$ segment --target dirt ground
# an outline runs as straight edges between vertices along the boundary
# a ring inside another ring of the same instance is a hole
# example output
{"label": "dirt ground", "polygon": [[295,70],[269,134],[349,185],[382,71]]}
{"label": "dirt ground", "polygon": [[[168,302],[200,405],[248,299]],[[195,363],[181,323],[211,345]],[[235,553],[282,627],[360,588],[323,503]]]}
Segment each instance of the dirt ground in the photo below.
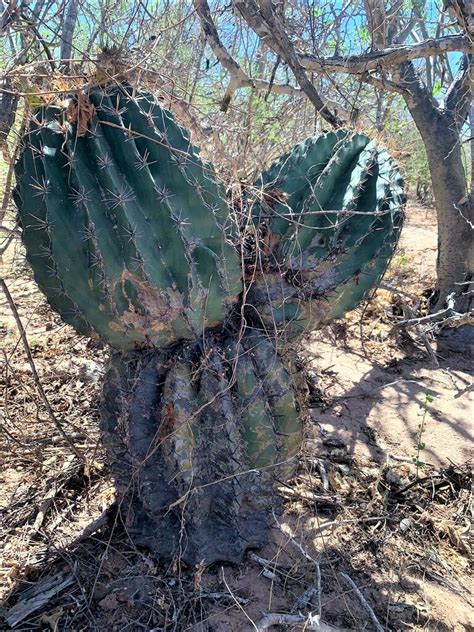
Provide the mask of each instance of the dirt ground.
{"label": "dirt ground", "polygon": [[[3,538],[0,565],[0,630],[126,630],[210,632],[274,629],[264,627],[264,613],[284,613],[305,622],[279,626],[284,630],[429,630],[463,632],[474,630],[471,581],[468,572],[470,523],[472,518],[470,464],[472,457],[472,386],[469,363],[462,354],[439,355],[436,367],[415,335],[392,330],[400,314],[400,298],[390,290],[379,290],[375,298],[342,322],[313,334],[302,356],[311,370],[311,416],[298,475],[281,490],[285,500],[284,512],[277,519],[270,544],[240,568],[185,569],[177,565],[159,566],[148,554],[133,547],[124,528],[108,510],[114,498],[97,431],[100,380],[107,358],[106,350],[79,337],[53,314],[33,283],[19,243],[15,241],[4,256],[2,273],[17,306],[45,395],[70,440],[86,454],[86,463],[79,460],[54,424],[38,392],[12,312],[4,297],[0,296],[0,333],[2,337],[2,383],[0,504]],[[410,204],[402,238],[384,283],[419,298],[432,286],[436,247],[435,212]],[[308,614],[313,613],[313,628],[308,625]]]}

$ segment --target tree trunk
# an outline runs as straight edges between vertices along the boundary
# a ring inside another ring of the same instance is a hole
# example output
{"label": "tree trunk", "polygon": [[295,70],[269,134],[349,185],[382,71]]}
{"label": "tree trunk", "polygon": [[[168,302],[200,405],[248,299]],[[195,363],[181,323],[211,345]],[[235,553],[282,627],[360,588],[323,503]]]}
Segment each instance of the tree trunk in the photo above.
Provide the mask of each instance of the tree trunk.
{"label": "tree trunk", "polygon": [[472,201],[468,193],[466,173],[462,161],[460,138],[454,122],[446,115],[435,110],[431,111],[421,108],[411,108],[413,117],[422,137],[426,150],[433,187],[438,223],[438,249],[436,295],[433,305],[433,311],[446,307],[446,298],[454,291],[455,297],[455,310],[463,312],[468,311],[472,306],[473,299],[468,290],[474,274],[474,252],[472,236],[472,223],[474,219],[474,211]]}
{"label": "tree trunk", "polygon": [[[437,214],[438,232],[437,278],[435,295],[431,305],[431,311],[435,312],[446,307],[447,296],[454,293],[455,302],[454,307],[457,312],[469,312],[473,307],[472,283],[474,278],[474,244],[472,227],[474,222],[474,201],[468,190],[466,173],[463,165],[459,132],[452,118],[436,109],[427,107],[426,103],[414,107],[412,101],[410,110],[425,145],[432,183]],[[438,337],[438,351],[453,351],[474,354],[474,328],[470,324],[455,328],[447,328],[441,331]]]}

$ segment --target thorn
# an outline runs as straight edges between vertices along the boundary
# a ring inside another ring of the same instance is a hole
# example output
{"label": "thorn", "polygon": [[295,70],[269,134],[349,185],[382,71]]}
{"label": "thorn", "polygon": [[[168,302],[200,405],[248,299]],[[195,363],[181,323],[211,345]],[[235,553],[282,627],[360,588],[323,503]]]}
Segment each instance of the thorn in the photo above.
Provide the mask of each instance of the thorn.
{"label": "thorn", "polygon": [[125,206],[126,204],[135,200],[135,195],[133,191],[130,186],[125,183],[122,183],[118,192],[107,190],[111,197],[103,199],[109,206],[112,210],[121,206]]}
{"label": "thorn", "polygon": [[125,233],[127,234],[123,235],[128,239],[129,244],[130,242],[134,243],[136,242],[136,238],[139,233],[138,232],[136,227],[129,227],[131,228],[124,227]]}
{"label": "thorn", "polygon": [[28,214],[32,217],[37,220],[38,224],[34,225],[33,224],[28,226],[28,228],[32,228],[35,230],[44,230],[48,231],[51,227],[52,226],[51,222],[49,222],[47,218],[43,219],[36,216],[32,214]]}
{"label": "thorn", "polygon": [[137,159],[135,163],[135,165],[139,171],[143,170],[144,169],[150,165],[156,163],[156,161],[149,161],[149,152],[146,148],[143,155],[139,154],[138,153]]}
{"label": "thorn", "polygon": [[187,156],[183,156],[180,152],[180,154],[171,153],[171,162],[177,165],[179,169],[183,169],[188,162],[188,158]]}
{"label": "thorn", "polygon": [[113,165],[113,159],[107,154],[102,155],[104,156],[99,156],[97,160],[98,165],[100,169],[104,169],[109,167]]}
{"label": "thorn", "polygon": [[102,136],[101,132],[100,134],[99,132],[101,123],[97,121],[94,121],[93,128],[92,126],[86,130],[86,133],[89,138],[94,139],[95,139]]}
{"label": "thorn", "polygon": [[121,117],[127,110],[126,106],[121,108],[120,109],[118,101],[116,105],[117,106],[102,105],[104,104],[99,105],[96,109],[97,111],[112,115],[112,116],[116,116]]}
{"label": "thorn", "polygon": [[96,239],[95,238],[95,225],[92,221],[83,229],[83,233],[81,239],[86,242],[87,241]]}
{"label": "thorn", "polygon": [[188,219],[186,218],[182,218],[181,216],[182,212],[181,210],[179,214],[177,214],[173,211],[171,211],[170,216],[172,220],[175,224],[178,231],[182,231],[183,227],[187,225],[190,225],[190,222],[186,220]]}
{"label": "thorn", "polygon": [[101,255],[100,252],[92,251],[90,254],[90,268],[92,268],[103,263],[103,260]]}
{"label": "thorn", "polygon": [[35,190],[32,196],[45,198],[50,191],[50,183],[42,176],[41,181],[34,179],[36,178],[31,178],[34,183],[29,185]]}
{"label": "thorn", "polygon": [[76,161],[75,153],[73,152],[69,153],[65,152],[61,152],[64,156],[66,159],[67,165],[71,170],[74,166],[74,164]]}
{"label": "thorn", "polygon": [[133,265],[134,269],[134,271],[139,272],[144,276],[146,276],[144,266],[144,262],[142,258],[138,256],[134,257],[130,257],[130,261]]}
{"label": "thorn", "polygon": [[76,304],[73,304],[73,308],[72,310],[68,310],[70,314],[76,318],[84,319],[82,311],[79,308]]}
{"label": "thorn", "polygon": [[174,197],[174,194],[164,186],[160,188],[156,185],[155,185],[154,189],[157,195],[158,200],[163,203],[169,198]]}
{"label": "thorn", "polygon": [[49,276],[53,278],[60,279],[55,263],[52,264],[47,266],[48,276]]}
{"label": "thorn", "polygon": [[73,205],[77,208],[83,204],[87,204],[91,202],[89,195],[90,192],[86,190],[83,186],[81,186],[77,189],[72,188],[71,191],[72,191],[69,195],[70,199],[73,201]]}
{"label": "thorn", "polygon": [[52,250],[50,246],[41,245],[39,249],[40,251],[36,256],[44,258],[53,258],[53,255]]}
{"label": "thorn", "polygon": [[196,181],[192,181],[191,184],[195,189],[200,196],[203,197],[203,195],[206,191],[206,190],[203,184],[202,185],[199,181],[195,180]]}

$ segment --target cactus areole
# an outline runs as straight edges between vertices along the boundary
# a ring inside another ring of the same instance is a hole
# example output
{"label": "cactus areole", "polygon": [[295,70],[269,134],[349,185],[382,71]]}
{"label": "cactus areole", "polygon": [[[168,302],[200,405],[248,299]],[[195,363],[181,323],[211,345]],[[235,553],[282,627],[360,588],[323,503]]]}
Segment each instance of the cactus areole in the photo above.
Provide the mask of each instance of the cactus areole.
{"label": "cactus areole", "polygon": [[115,480],[120,513],[130,535],[165,560],[178,556],[188,564],[239,561],[247,549],[265,544],[277,484],[292,475],[302,438],[304,400],[287,342],[352,310],[379,281],[394,251],[402,222],[404,201],[403,182],[397,167],[388,154],[365,135],[339,131],[309,139],[297,145],[259,177],[248,190],[239,209],[230,209],[212,166],[201,159],[186,133],[150,93],[137,91],[125,82],[95,87],[34,111],[15,169],[17,184],[14,194],[27,256],[38,284],[52,307],[81,334],[100,339],[112,347],[111,361],[104,381],[101,428]]}

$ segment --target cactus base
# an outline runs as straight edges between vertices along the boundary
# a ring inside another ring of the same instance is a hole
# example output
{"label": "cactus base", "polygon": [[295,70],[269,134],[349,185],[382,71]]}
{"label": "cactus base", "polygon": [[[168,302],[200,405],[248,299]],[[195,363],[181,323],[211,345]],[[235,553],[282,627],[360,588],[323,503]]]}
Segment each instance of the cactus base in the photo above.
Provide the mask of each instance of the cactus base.
{"label": "cactus base", "polygon": [[167,351],[113,355],[104,384],[101,427],[116,487],[121,518],[134,543],[149,548],[162,560],[180,559],[190,566],[202,563],[209,565],[217,562],[240,563],[246,550],[260,548],[267,540],[273,510],[278,510],[279,501],[275,499],[275,486],[293,473],[302,437],[302,423],[293,380],[271,343],[262,336],[251,332],[242,336],[216,338],[208,334],[203,343],[182,346]]}

